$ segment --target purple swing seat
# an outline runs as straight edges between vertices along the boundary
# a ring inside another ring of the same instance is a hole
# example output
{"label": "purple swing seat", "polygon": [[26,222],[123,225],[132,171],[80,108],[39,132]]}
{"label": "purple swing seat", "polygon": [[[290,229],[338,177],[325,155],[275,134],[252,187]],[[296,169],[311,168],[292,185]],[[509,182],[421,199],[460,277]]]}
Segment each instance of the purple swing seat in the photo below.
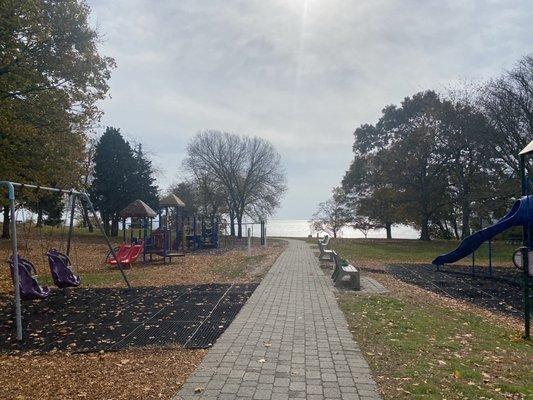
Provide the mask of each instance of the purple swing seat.
{"label": "purple swing seat", "polygon": [[[50,293],[49,287],[44,286],[40,286],[34,275],[36,275],[36,270],[34,266],[30,261],[18,256],[19,284],[21,299],[25,300],[44,299],[48,297]],[[14,260],[12,255],[9,260],[13,282],[14,282]]]}
{"label": "purple swing seat", "polygon": [[72,265],[67,255],[61,253],[55,249],[50,249],[47,253],[51,274],[54,282],[57,287],[62,288],[72,287],[76,287],[80,285],[81,281],[80,277],[75,275],[72,270]]}

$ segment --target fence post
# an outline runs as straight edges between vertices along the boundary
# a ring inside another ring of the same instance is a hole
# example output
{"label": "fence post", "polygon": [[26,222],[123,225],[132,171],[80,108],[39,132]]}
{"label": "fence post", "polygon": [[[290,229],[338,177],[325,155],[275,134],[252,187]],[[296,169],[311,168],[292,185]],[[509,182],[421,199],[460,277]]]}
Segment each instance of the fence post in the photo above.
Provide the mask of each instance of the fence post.
{"label": "fence post", "polygon": [[250,256],[251,256],[251,228],[247,228],[247,255]]}

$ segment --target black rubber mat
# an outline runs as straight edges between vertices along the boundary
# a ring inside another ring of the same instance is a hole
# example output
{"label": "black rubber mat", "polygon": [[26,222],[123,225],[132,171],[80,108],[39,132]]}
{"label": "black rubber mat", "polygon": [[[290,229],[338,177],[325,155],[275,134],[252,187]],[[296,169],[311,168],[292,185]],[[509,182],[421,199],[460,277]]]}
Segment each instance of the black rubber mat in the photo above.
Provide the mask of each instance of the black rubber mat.
{"label": "black rubber mat", "polygon": [[523,294],[521,272],[513,268],[494,267],[492,276],[487,276],[487,268],[477,267],[477,275],[470,275],[471,268],[466,266],[447,266],[439,271],[432,265],[408,264],[389,265],[388,272],[397,278],[405,282],[448,297],[467,301],[491,311],[495,311],[520,318],[523,313]]}
{"label": "black rubber mat", "polygon": [[12,301],[8,298],[0,298],[0,345],[3,352],[33,351],[46,352],[53,350],[67,350],[73,352],[94,352],[104,350],[119,350],[127,347],[182,345],[189,348],[205,348],[211,346],[229,325],[256,288],[256,284],[246,285],[210,284],[161,287],[137,287],[130,291],[108,288],[96,289],[82,288],[72,289],[65,294],[59,291],[44,301],[24,302],[23,309],[24,341],[19,344],[15,339],[12,316]]}

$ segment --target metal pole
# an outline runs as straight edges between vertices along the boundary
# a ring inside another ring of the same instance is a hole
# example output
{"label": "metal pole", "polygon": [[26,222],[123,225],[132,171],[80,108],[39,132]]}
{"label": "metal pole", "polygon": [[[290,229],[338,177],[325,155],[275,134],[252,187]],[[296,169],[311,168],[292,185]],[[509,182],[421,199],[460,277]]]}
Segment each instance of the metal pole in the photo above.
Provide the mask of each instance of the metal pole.
{"label": "metal pole", "polygon": [[89,208],[93,214],[99,229],[103,235],[110,251],[113,256],[117,262],[117,266],[118,266],[124,280],[127,285],[128,289],[131,289],[131,286],[124,271],[122,264],[120,263],[116,253],[112,245],[111,244],[109,239],[104,230],[99,218],[96,213],[88,195],[84,193],[83,195],[86,201]]}
{"label": "metal pole", "polygon": [[13,182],[6,182],[8,183],[15,187],[17,187],[24,188],[22,187],[30,188],[34,188],[34,189],[50,191],[58,193],[64,193],[80,195],[84,196],[87,194],[86,193],[78,191],[71,189],[65,189],[55,188],[37,185],[29,184],[24,184]]}
{"label": "metal pole", "polygon": [[18,254],[17,236],[16,227],[15,198],[14,187],[10,182],[4,183],[8,189],[8,196],[10,209],[11,219],[12,250],[13,258],[14,275],[15,309],[15,318],[17,338],[18,341],[22,341],[22,325],[21,308],[20,285]]}
{"label": "metal pole", "polygon": [[490,238],[488,242],[489,260],[489,275],[491,276],[493,275],[492,264],[492,241]]}
{"label": "metal pole", "polygon": [[[528,223],[523,225],[523,234],[522,243],[525,248],[522,253],[523,279],[524,313],[524,338],[529,339],[530,335],[530,307],[529,284],[529,253],[530,249],[528,219]],[[521,188],[522,196],[528,196],[528,186],[526,181],[525,162],[525,154],[520,154],[520,168]],[[529,203],[527,209],[529,218]]]}
{"label": "metal pole", "polygon": [[251,256],[251,228],[247,228],[247,255],[250,256]]}
{"label": "metal pole", "polygon": [[75,203],[76,195],[72,193],[69,197],[69,201],[71,209],[70,210],[70,215],[69,228],[67,242],[66,255],[69,256],[70,251],[72,234],[73,230],[73,223],[74,219]]}

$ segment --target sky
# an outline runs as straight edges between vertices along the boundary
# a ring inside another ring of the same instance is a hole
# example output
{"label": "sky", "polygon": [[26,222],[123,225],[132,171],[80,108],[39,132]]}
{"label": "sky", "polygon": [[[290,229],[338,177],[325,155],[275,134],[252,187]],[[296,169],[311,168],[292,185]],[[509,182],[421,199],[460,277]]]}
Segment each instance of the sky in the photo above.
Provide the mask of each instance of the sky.
{"label": "sky", "polygon": [[118,127],[127,138],[143,143],[153,158],[160,187],[164,189],[184,176],[181,166],[188,140],[202,129],[213,129],[262,137],[272,142],[281,155],[287,176],[288,189],[275,219],[308,219],[321,201],[328,200],[333,187],[339,184],[352,158],[353,130],[362,123],[375,123],[385,105],[398,103],[405,97],[427,88],[442,91],[466,81],[483,82],[512,67],[521,56],[533,52],[533,1],[367,0],[239,0],[209,1],[187,0],[87,0],[92,10],[91,23],[101,35],[100,52],[116,60],[117,66],[110,80],[110,97],[99,104],[104,113],[98,132],[108,125]]}

